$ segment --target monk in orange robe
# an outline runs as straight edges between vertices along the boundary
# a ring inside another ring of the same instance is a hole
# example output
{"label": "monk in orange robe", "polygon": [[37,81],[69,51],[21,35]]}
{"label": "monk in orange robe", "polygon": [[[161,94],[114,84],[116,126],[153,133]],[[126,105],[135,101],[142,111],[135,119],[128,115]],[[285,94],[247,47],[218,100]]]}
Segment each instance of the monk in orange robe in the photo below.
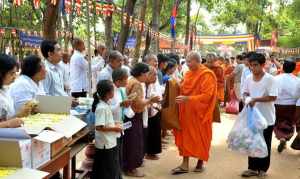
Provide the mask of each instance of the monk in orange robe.
{"label": "monk in orange robe", "polygon": [[224,69],[225,85],[225,93],[224,102],[226,105],[226,102],[230,101],[230,92],[234,87],[234,78],[231,77],[232,72],[234,71],[234,67],[233,66],[230,62],[229,59],[225,59],[225,63],[223,64],[225,64],[223,69]]}
{"label": "monk in orange robe", "polygon": [[174,130],[175,142],[179,150],[179,154],[183,157],[183,161],[180,166],[172,170],[172,174],[178,174],[187,173],[189,170],[189,157],[193,157],[199,159],[194,172],[203,172],[203,161],[208,161],[212,137],[212,133],[213,111],[214,111],[217,97],[217,80],[213,72],[203,65],[201,65],[201,56],[196,52],[190,52],[187,57],[187,64],[190,70],[185,74],[184,79],[180,86],[180,96],[176,97],[176,101],[179,105],[179,116],[180,130]]}
{"label": "monk in orange robe", "polygon": [[206,58],[207,61],[206,66],[213,71],[217,79],[217,87],[218,99],[220,102],[224,102],[224,94],[225,88],[224,90],[225,85],[225,81],[223,68],[219,65],[217,60],[216,56],[212,54],[208,54]]}

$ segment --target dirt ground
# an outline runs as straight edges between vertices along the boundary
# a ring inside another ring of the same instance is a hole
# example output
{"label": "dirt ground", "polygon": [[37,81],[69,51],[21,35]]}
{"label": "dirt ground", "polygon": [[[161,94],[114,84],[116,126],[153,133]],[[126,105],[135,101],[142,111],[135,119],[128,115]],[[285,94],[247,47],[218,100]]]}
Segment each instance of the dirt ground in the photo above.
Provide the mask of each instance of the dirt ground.
{"label": "dirt ground", "polygon": [[[146,173],[146,179],[211,179],[240,179],[240,173],[247,168],[247,157],[238,153],[230,151],[227,149],[226,139],[234,121],[235,116],[224,114],[222,114],[222,124],[214,124],[213,132],[214,131],[212,144],[212,148],[209,162],[205,164],[206,170],[202,173],[197,173],[189,172],[191,173],[175,176],[170,174],[171,170],[179,165],[182,159],[178,156],[178,152],[172,137],[168,138],[169,143],[164,148],[163,152],[160,156],[160,160],[156,161],[152,161],[146,160],[144,168],[140,168]],[[271,162],[271,166],[268,172],[268,178],[273,179],[300,179],[300,152],[291,150],[288,143],[288,149],[281,154],[276,151],[276,148],[278,144],[278,140],[273,137],[273,141]],[[196,163],[196,159],[192,159],[190,165],[190,171],[194,168]],[[123,177],[126,179],[131,179],[128,177]]]}

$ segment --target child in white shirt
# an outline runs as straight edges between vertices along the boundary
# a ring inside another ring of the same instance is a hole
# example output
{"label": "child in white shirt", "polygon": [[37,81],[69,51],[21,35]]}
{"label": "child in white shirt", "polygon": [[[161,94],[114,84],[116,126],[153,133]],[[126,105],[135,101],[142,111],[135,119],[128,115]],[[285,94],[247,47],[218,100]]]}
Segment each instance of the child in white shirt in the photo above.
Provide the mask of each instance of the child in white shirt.
{"label": "child in white shirt", "polygon": [[97,85],[97,90],[94,96],[94,102],[91,110],[95,113],[95,141],[96,151],[94,159],[93,170],[92,174],[91,179],[97,179],[101,178],[106,179],[117,179],[121,178],[120,166],[118,150],[117,143],[117,138],[122,130],[120,126],[116,125],[112,113],[111,108],[108,102],[114,95],[114,87],[112,82],[108,80],[99,81]]}

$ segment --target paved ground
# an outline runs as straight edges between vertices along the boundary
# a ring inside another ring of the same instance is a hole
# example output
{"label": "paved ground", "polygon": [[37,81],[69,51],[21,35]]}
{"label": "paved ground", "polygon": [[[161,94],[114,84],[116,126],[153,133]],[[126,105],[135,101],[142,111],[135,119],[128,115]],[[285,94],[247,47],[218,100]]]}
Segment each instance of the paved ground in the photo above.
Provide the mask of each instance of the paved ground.
{"label": "paved ground", "polygon": [[[206,165],[206,170],[204,173],[198,174],[192,172],[188,174],[177,176],[170,175],[171,170],[180,164],[180,158],[178,155],[177,149],[171,137],[169,139],[169,143],[160,156],[160,160],[156,161],[150,161],[146,160],[145,167],[141,168],[147,176],[144,178],[149,179],[212,179],[241,179],[239,175],[247,166],[247,157],[238,153],[232,152],[227,149],[226,140],[228,134],[234,122],[234,116],[223,114],[221,119],[223,120],[221,124],[214,124],[214,136],[212,144],[211,157],[209,161]],[[300,179],[300,152],[292,151],[290,148],[279,155],[276,150],[277,140],[273,138],[273,143],[271,167],[269,171],[269,179]],[[196,160],[192,159],[191,167],[195,167]],[[129,179],[127,176],[125,179]]]}

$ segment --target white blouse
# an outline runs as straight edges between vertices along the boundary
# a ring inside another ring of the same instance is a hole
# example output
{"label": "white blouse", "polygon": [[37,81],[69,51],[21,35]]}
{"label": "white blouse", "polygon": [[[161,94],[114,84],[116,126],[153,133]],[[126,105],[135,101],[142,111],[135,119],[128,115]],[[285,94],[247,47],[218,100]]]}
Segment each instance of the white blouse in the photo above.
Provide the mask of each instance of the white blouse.
{"label": "white blouse", "polygon": [[4,89],[0,89],[0,121],[4,121],[9,119],[15,116],[14,104],[13,100],[8,93],[7,87],[2,88]]}

